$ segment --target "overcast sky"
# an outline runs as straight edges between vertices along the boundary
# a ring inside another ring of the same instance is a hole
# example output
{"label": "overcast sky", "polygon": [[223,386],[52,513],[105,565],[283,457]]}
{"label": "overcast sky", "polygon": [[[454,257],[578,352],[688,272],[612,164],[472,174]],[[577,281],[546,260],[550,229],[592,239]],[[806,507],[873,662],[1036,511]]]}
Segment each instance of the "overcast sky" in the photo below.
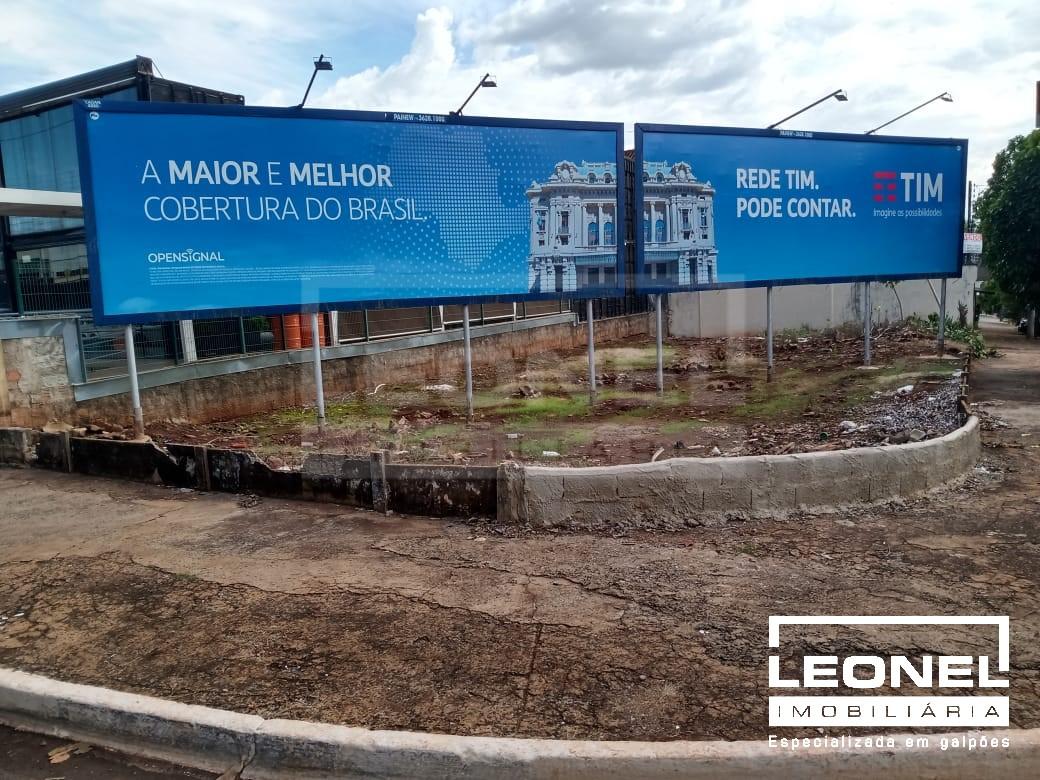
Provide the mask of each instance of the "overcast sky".
{"label": "overcast sky", "polygon": [[829,101],[787,124],[787,128],[860,133],[945,90],[954,94],[954,103],[936,102],[885,130],[895,134],[970,138],[969,178],[985,182],[995,153],[1013,136],[1033,128],[1035,83],[1040,77],[1040,2],[1029,0],[818,2],[755,0],[702,0],[698,2],[605,2],[585,1],[416,3],[409,0],[255,0],[251,2],[200,0],[5,0],[0,25],[0,94],[142,55],[152,57],[165,77],[244,94],[249,104],[287,105],[298,102],[310,73],[311,57],[323,52],[334,61],[334,72],[319,74],[309,106],[444,113],[458,105],[486,70],[498,76],[499,88],[479,92],[466,113],[504,116],[625,121],[629,143],[633,121],[763,127],[836,88],[846,88],[850,102]]}

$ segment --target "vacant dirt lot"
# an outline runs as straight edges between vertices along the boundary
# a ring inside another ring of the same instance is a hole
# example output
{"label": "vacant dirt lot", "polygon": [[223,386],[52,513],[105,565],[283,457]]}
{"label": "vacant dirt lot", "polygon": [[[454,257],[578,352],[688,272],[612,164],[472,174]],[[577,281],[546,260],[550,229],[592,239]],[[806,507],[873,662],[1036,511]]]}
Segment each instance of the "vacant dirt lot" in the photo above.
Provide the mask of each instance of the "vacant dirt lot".
{"label": "vacant dirt lot", "polygon": [[[1006,330],[995,336],[1006,356],[979,364],[976,397],[1011,427],[988,419],[983,464],[964,486],[906,505],[621,538],[523,533],[277,501],[246,507],[227,497],[29,471],[0,471],[0,663],[65,679],[259,714],[388,728],[479,734],[630,739],[758,739],[766,736],[766,624],[771,614],[1008,614],[1012,625],[1011,717],[1014,727],[1040,727],[1040,527],[1040,350]],[[917,628],[894,636],[868,632],[805,637],[792,647],[837,647],[839,653],[993,653],[986,635]]]}
{"label": "vacant dirt lot", "polygon": [[[860,371],[862,339],[838,333],[789,333],[777,338],[777,380],[766,382],[763,338],[671,340],[665,352],[665,394],[656,394],[656,353],[652,342],[600,344],[597,351],[598,389],[595,406],[589,404],[585,351],[535,354],[525,365],[479,370],[475,377],[475,417],[467,422],[462,376],[420,378],[328,400],[326,432],[314,428],[314,408],[288,408],[252,418],[205,424],[171,422],[149,426],[149,433],[159,442],[200,443],[253,449],[274,466],[299,464],[309,451],[365,454],[376,448],[390,450],[398,462],[497,463],[507,459],[588,465],[647,462],[657,453],[659,458],[720,453],[729,455],[811,451],[881,443],[918,429],[926,436],[942,435],[956,425],[954,373],[961,363],[934,359],[934,341],[905,327],[878,332],[875,348],[878,371]],[[867,425],[854,431],[840,425],[846,420]],[[912,393],[896,396],[894,390],[912,384]]]}

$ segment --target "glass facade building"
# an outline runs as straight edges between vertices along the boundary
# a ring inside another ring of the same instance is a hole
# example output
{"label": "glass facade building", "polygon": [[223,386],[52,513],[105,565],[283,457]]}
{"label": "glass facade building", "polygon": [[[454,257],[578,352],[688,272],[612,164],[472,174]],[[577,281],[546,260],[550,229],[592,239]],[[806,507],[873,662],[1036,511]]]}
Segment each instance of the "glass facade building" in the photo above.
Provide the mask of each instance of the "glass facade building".
{"label": "glass facade building", "polygon": [[[98,97],[108,100],[133,100],[243,104],[242,96],[169,81],[155,76],[151,60],[140,56],[133,60],[63,80],[0,97],[0,186],[18,189],[76,192],[80,190],[78,159],[73,120],[72,99]],[[0,312],[35,313],[89,310],[90,304],[82,220],[76,219],[14,216],[0,219]]]}

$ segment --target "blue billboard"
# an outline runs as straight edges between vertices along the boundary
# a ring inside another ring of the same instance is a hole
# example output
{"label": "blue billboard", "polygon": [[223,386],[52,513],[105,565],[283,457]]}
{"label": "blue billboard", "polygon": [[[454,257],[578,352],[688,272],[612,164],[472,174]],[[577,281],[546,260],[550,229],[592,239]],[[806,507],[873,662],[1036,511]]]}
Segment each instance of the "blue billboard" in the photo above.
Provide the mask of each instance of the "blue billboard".
{"label": "blue billboard", "polygon": [[620,251],[624,188],[618,186],[623,134],[621,124],[540,121],[394,113],[83,101],[76,111],[93,309],[99,323],[125,323],[212,316],[423,304],[613,295],[624,285]]}
{"label": "blue billboard", "polygon": [[654,292],[854,281],[957,277],[961,272],[964,193],[967,155],[967,140],[889,137],[795,131],[636,124],[635,134],[637,167],[636,188],[636,288],[643,292]]}

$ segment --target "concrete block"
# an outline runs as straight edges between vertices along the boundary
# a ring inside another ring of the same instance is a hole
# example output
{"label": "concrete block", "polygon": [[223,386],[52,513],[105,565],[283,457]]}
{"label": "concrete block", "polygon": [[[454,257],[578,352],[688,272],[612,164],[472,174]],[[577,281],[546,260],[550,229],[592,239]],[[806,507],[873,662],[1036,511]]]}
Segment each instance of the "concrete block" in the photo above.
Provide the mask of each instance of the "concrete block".
{"label": "concrete block", "polygon": [[522,464],[512,461],[508,461],[498,465],[496,477],[497,481],[496,500],[496,518],[499,523],[522,525],[528,522],[528,513],[525,484],[525,471]]}
{"label": "concrete block", "polygon": [[164,447],[170,458],[158,458],[157,467],[161,479],[164,484],[204,490],[208,489],[205,479],[206,471],[206,448],[202,446],[175,444],[170,444]]}
{"label": "concrete block", "polygon": [[395,511],[436,516],[493,517],[497,509],[497,467],[424,464],[386,464],[385,475],[388,492],[388,506]]}
{"label": "concrete block", "polygon": [[35,460],[34,465],[38,468],[44,468],[59,471],[72,472],[72,465],[70,435],[66,432],[36,432]]}
{"label": "concrete block", "polygon": [[708,512],[720,512],[739,511],[748,512],[753,509],[752,487],[749,482],[742,485],[735,484],[704,491],[703,500],[703,511]]}
{"label": "concrete block", "polygon": [[302,496],[310,500],[346,504],[354,506],[367,507],[372,506],[371,473],[371,466],[368,459],[351,458],[333,454],[314,453],[307,456],[301,470]]}
{"label": "concrete block", "polygon": [[566,474],[563,478],[564,489],[563,500],[568,505],[574,502],[590,502],[615,503],[618,497],[618,487],[620,482],[630,486],[628,473],[619,471],[596,474],[585,473],[586,469],[575,469],[573,474]]}
{"label": "concrete block", "polygon": [[103,476],[127,479],[138,481],[159,481],[156,464],[157,457],[167,457],[152,442],[133,442],[87,438],[74,438],[69,441],[72,457],[72,470],[78,473],[94,476]]}
{"label": "concrete block", "polygon": [[0,428],[0,465],[23,467],[32,465],[35,455],[35,438],[38,433],[28,428],[14,427],[16,428]]}
{"label": "concrete block", "polygon": [[722,486],[725,477],[723,464],[726,459],[720,458],[678,458],[669,460],[668,463],[672,476],[680,480],[685,480],[706,491]]}
{"label": "concrete block", "polygon": [[262,496],[285,498],[304,498],[302,477],[299,471],[277,471],[271,469],[252,452],[241,450],[207,449],[207,461],[210,489],[226,492],[251,492]]}
{"label": "concrete block", "polygon": [[372,507],[374,511],[385,514],[389,507],[386,468],[388,456],[385,450],[371,452],[369,460],[372,498]]}
{"label": "concrete block", "polygon": [[648,499],[655,499],[660,502],[667,503],[668,499],[668,493],[673,473],[670,460],[658,463],[636,464],[614,467],[618,470],[617,487],[616,491],[619,498]]}

